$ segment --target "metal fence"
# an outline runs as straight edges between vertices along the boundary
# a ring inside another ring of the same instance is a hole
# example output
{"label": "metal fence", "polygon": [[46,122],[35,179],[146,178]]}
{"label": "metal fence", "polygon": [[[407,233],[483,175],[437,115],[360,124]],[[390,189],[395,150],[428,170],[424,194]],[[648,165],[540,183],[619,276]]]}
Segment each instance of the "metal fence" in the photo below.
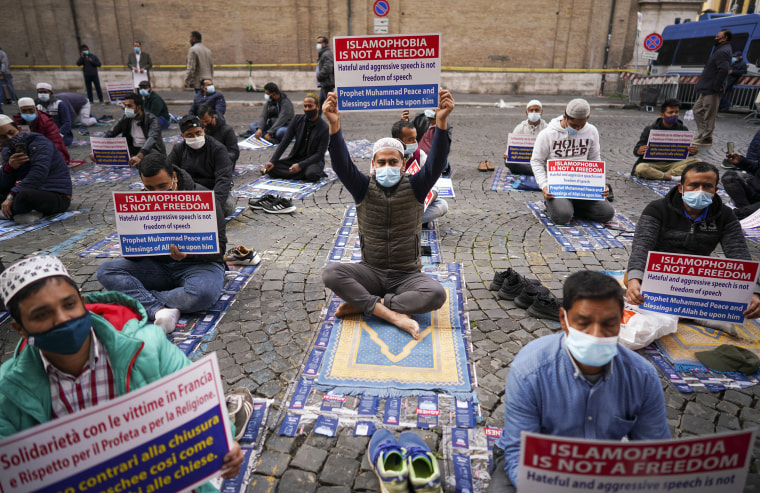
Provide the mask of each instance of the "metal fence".
{"label": "metal fence", "polygon": [[630,88],[629,97],[629,102],[648,107],[654,107],[660,104],[667,99],[677,97],[679,88],[679,75],[669,75],[667,76],[656,76],[638,77],[633,80]]}
{"label": "metal fence", "polygon": [[[675,75],[668,76],[649,76],[637,77],[632,80],[629,93],[629,103],[650,107],[655,107],[668,98],[676,98],[683,103],[690,104],[695,103],[699,96],[696,91],[696,85],[700,76],[692,75],[681,76]],[[743,110],[753,110],[755,102],[760,92],[760,76],[742,76],[727,95],[732,108]]]}

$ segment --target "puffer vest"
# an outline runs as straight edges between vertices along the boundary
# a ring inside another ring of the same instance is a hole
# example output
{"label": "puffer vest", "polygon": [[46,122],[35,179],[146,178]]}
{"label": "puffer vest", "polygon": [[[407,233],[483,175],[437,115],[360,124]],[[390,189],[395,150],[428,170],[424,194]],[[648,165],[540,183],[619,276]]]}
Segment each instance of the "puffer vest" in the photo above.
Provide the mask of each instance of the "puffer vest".
{"label": "puffer vest", "polygon": [[374,176],[371,177],[365,197],[357,206],[357,215],[362,256],[363,261],[376,268],[406,271],[419,271],[422,267],[420,258],[421,230],[424,207],[416,198],[408,175],[404,174],[398,184],[393,187],[386,188],[379,185]]}

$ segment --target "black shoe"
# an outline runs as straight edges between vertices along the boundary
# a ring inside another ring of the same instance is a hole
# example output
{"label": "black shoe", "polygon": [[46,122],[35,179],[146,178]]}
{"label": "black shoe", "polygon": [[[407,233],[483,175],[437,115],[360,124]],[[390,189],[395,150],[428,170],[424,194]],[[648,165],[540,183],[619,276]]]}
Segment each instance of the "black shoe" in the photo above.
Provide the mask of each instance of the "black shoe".
{"label": "black shoe", "polygon": [[557,298],[549,292],[538,294],[534,299],[533,303],[527,308],[527,313],[533,317],[559,321],[558,311],[561,304],[561,300]]}
{"label": "black shoe", "polygon": [[251,209],[256,210],[262,210],[265,206],[274,204],[278,199],[279,197],[269,194],[267,194],[262,197],[258,199],[253,198],[249,199],[248,203]]}
{"label": "black shoe", "polygon": [[295,211],[296,207],[291,200],[282,197],[278,197],[274,203],[265,205],[262,208],[263,211],[267,213],[276,214],[290,213]]}
{"label": "black shoe", "polygon": [[238,134],[238,137],[245,139],[246,139],[252,135],[254,134],[254,133],[250,131],[247,131],[240,134]]}
{"label": "black shoe", "polygon": [[499,272],[495,272],[494,277],[489,287],[489,290],[494,291],[499,291],[504,281],[514,269],[509,268],[505,271]]}
{"label": "black shoe", "polygon": [[727,159],[724,159],[721,164],[721,167],[725,169],[738,169],[740,168]]}
{"label": "black shoe", "polygon": [[502,285],[497,294],[500,299],[513,300],[521,294],[526,286],[530,285],[535,286],[541,286],[540,281],[532,279],[527,279],[513,270],[511,270],[503,281]]}
{"label": "black shoe", "polygon": [[533,303],[535,298],[540,294],[550,294],[549,289],[539,284],[526,283],[523,289],[520,293],[514,300],[515,304],[519,307],[525,309],[529,308]]}
{"label": "black shoe", "polygon": [[114,120],[113,116],[105,114],[105,115],[100,116],[99,121],[107,122],[105,121],[112,121]]}
{"label": "black shoe", "polygon": [[609,202],[613,202],[614,200],[614,193],[612,188],[610,184],[607,184],[608,190],[608,194],[606,198],[607,201]]}

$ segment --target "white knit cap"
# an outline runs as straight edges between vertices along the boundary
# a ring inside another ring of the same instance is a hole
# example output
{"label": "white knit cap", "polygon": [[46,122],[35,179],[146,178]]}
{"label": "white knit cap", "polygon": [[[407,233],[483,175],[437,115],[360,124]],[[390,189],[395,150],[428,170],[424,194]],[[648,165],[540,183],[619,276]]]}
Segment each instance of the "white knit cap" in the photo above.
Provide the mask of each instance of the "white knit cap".
{"label": "white knit cap", "polygon": [[565,113],[569,118],[574,119],[584,119],[589,117],[591,109],[589,103],[584,99],[577,98],[579,99],[574,99],[569,102],[566,108]]}
{"label": "white knit cap", "polygon": [[52,92],[52,85],[48,83],[41,82],[36,85],[36,89],[45,89]]}
{"label": "white knit cap", "polygon": [[13,120],[8,116],[4,114],[0,114],[0,126],[7,125],[5,124],[13,123]]}
{"label": "white knit cap", "polygon": [[373,161],[375,156],[380,150],[388,149],[392,149],[398,151],[402,156],[404,152],[404,146],[398,139],[394,138],[387,137],[377,140],[373,146],[372,157]]}
{"label": "white knit cap", "polygon": [[542,108],[542,104],[539,100],[535,99],[531,99],[527,104],[526,109],[530,108],[532,106],[537,106],[541,108]]}
{"label": "white knit cap", "polygon": [[34,100],[31,98],[27,97],[23,97],[23,98],[18,99],[17,103],[19,108],[28,106],[32,106],[32,107],[36,106]]}
{"label": "white knit cap", "polygon": [[39,255],[19,261],[13,264],[0,274],[0,295],[5,306],[21,289],[40,279],[57,276],[71,277],[63,264],[57,257],[49,255]]}

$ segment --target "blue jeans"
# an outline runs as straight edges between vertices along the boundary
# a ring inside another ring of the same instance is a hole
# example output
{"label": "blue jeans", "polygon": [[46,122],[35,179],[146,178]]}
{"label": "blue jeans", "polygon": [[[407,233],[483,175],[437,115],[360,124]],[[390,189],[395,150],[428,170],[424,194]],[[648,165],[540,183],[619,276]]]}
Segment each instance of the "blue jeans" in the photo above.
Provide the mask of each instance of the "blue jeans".
{"label": "blue jeans", "polygon": [[160,128],[163,130],[167,130],[170,124],[170,121],[165,118],[161,116],[157,116],[157,120],[158,119],[160,124]]}
{"label": "blue jeans", "polygon": [[[284,136],[287,131],[287,126],[283,126],[276,130],[274,136],[277,140],[281,141],[284,137]],[[258,122],[253,122],[255,123],[250,124],[249,128],[252,133],[255,133],[258,128]],[[262,129],[262,139],[266,134],[268,129]]]}
{"label": "blue jeans", "polygon": [[216,262],[201,263],[169,261],[164,262],[151,258],[135,260],[121,258],[102,263],[97,272],[97,280],[108,290],[119,291],[139,301],[147,311],[150,320],[154,320],[156,311],[165,307],[178,309],[184,313],[203,311],[213,306],[220,296],[224,281],[224,265]]}
{"label": "blue jeans", "polygon": [[433,202],[431,202],[425,210],[423,216],[422,220],[423,224],[439,218],[445,215],[448,211],[448,205],[445,200],[440,198],[436,198]]}

